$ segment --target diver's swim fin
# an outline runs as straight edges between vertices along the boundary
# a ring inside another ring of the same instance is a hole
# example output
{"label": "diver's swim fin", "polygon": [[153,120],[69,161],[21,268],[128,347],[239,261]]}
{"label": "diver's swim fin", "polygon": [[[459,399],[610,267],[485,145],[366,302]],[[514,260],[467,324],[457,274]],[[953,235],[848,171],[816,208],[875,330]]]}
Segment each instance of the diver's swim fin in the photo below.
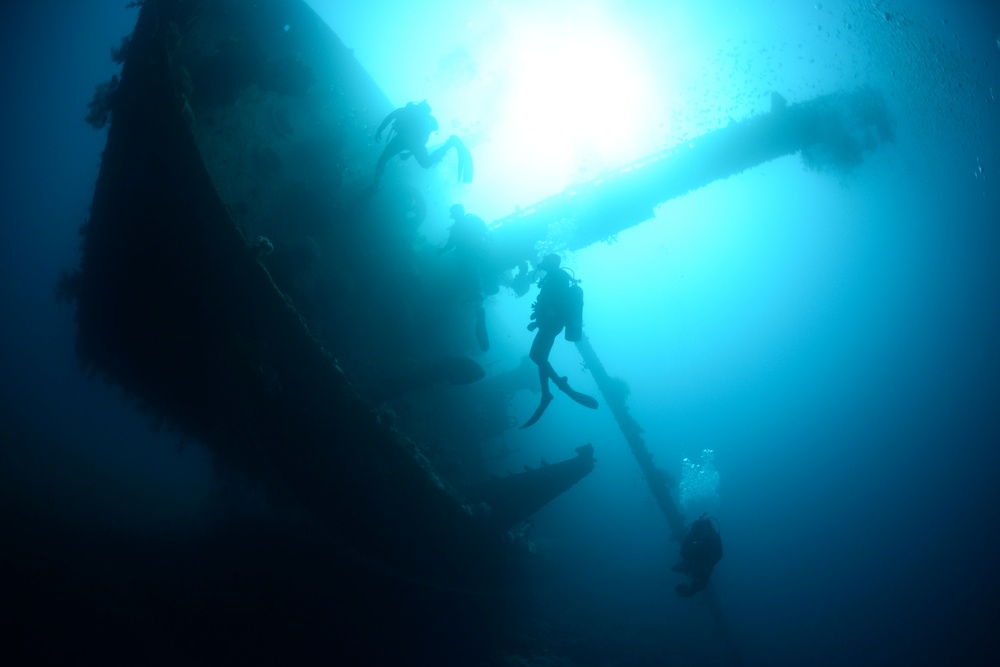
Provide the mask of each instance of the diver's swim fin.
{"label": "diver's swim fin", "polygon": [[593,409],[597,409],[599,404],[596,399],[586,394],[573,390],[568,384],[567,377],[563,377],[555,382],[556,386],[573,400],[578,403],[586,407]]}
{"label": "diver's swim fin", "polygon": [[449,140],[455,148],[458,160],[458,182],[471,183],[473,179],[473,162],[471,153],[459,137],[452,135]]}
{"label": "diver's swim fin", "polygon": [[476,326],[475,330],[477,341],[481,350],[485,352],[490,349],[490,343],[485,321],[485,310],[480,304],[476,311]]}
{"label": "diver's swim fin", "polygon": [[528,428],[537,422],[541,417],[553,399],[553,396],[550,392],[542,395],[541,400],[533,415],[524,424],[520,426],[521,429]]}

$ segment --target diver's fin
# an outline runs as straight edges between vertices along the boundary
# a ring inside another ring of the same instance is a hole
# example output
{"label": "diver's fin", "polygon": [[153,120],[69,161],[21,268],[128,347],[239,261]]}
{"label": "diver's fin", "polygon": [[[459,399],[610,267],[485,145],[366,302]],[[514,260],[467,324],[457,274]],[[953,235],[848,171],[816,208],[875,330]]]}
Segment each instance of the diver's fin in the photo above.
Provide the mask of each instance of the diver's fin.
{"label": "diver's fin", "polygon": [[569,385],[566,377],[561,377],[555,383],[559,389],[569,396],[574,401],[586,407],[593,409],[597,409],[599,404],[595,398],[572,389]]}
{"label": "diver's fin", "polygon": [[599,405],[598,401],[594,397],[578,392],[572,390],[567,393],[573,400],[587,408],[593,409],[597,409]]}
{"label": "diver's fin", "polygon": [[490,349],[490,343],[485,321],[485,310],[480,304],[476,311],[476,327],[475,329],[477,341],[481,350],[485,352]]}
{"label": "diver's fin", "polygon": [[471,183],[473,179],[473,172],[474,168],[471,153],[459,137],[452,135],[449,139],[456,150],[458,161],[458,181],[464,183]]}
{"label": "diver's fin", "polygon": [[522,429],[530,427],[539,420],[553,399],[553,395],[550,393],[543,394],[539,404],[531,418],[519,427]]}

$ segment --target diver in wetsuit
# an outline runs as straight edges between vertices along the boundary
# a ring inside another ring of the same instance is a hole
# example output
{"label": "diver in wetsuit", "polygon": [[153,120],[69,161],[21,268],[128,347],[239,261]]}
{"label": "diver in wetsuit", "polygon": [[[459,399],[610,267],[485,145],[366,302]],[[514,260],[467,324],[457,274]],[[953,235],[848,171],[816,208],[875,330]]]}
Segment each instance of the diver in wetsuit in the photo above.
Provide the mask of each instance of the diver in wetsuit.
{"label": "diver in wetsuit", "polygon": [[714,520],[703,514],[689,528],[681,547],[681,561],[672,567],[673,571],[685,574],[691,579],[691,583],[678,584],[675,590],[680,597],[690,597],[707,586],[714,567],[723,555],[721,537],[715,526]]}
{"label": "diver in wetsuit", "polygon": [[528,326],[529,332],[538,329],[528,357],[538,366],[542,397],[538,407],[532,417],[520,427],[525,429],[537,422],[553,399],[553,395],[549,387],[549,380],[576,402],[593,409],[599,407],[595,398],[571,389],[565,376],[558,376],[549,362],[548,358],[557,335],[566,327],[566,339],[572,342],[580,341],[582,334],[582,291],[577,282],[559,267],[561,262],[559,255],[549,254],[536,267],[546,273],[539,283],[540,292],[533,308],[532,321]]}
{"label": "diver in wetsuit", "polygon": [[496,274],[490,265],[490,245],[489,232],[485,222],[479,216],[468,213],[461,204],[454,204],[450,210],[450,215],[454,222],[450,229],[447,243],[439,251],[439,255],[453,250],[458,264],[458,279],[466,299],[474,304],[476,316],[476,338],[481,350],[488,351],[490,347],[488,332],[486,328],[484,302],[486,296],[497,294],[499,287]]}
{"label": "diver in wetsuit", "polygon": [[404,107],[395,109],[381,123],[375,134],[375,141],[380,143],[382,134],[391,124],[390,136],[385,148],[377,161],[375,172],[375,187],[379,184],[387,163],[393,157],[402,153],[404,159],[412,155],[421,167],[430,168],[439,163],[449,149],[455,148],[459,155],[459,179],[465,182],[472,182],[472,168],[471,155],[457,136],[451,135],[443,145],[429,153],[426,146],[431,134],[439,130],[438,120],[431,113],[431,106],[425,101],[418,103],[410,102]]}

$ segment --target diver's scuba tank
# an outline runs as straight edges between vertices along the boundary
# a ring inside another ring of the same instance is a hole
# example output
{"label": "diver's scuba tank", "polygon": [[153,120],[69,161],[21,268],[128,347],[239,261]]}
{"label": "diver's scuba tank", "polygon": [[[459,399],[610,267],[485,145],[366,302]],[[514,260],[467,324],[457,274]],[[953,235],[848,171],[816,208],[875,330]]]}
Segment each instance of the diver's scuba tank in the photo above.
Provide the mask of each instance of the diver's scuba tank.
{"label": "diver's scuba tank", "polygon": [[566,311],[565,340],[572,342],[579,342],[582,338],[582,320],[583,298],[583,290],[579,285],[579,281],[574,280],[568,290],[566,297]]}

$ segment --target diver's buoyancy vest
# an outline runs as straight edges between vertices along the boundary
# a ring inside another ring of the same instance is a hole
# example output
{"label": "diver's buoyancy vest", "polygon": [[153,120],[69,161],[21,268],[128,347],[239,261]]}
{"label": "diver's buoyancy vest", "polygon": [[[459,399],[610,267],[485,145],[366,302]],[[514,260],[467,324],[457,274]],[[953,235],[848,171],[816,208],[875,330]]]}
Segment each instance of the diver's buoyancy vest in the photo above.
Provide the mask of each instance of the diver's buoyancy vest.
{"label": "diver's buoyancy vest", "polygon": [[582,338],[582,325],[583,291],[577,280],[560,270],[559,274],[554,273],[542,282],[543,290],[533,307],[535,313],[534,317],[540,326],[549,323],[565,327],[565,340],[578,343]]}
{"label": "diver's buoyancy vest", "polygon": [[436,120],[420,104],[408,103],[402,110],[393,123],[392,130],[405,142],[425,144],[428,140],[432,132],[438,129]]}

